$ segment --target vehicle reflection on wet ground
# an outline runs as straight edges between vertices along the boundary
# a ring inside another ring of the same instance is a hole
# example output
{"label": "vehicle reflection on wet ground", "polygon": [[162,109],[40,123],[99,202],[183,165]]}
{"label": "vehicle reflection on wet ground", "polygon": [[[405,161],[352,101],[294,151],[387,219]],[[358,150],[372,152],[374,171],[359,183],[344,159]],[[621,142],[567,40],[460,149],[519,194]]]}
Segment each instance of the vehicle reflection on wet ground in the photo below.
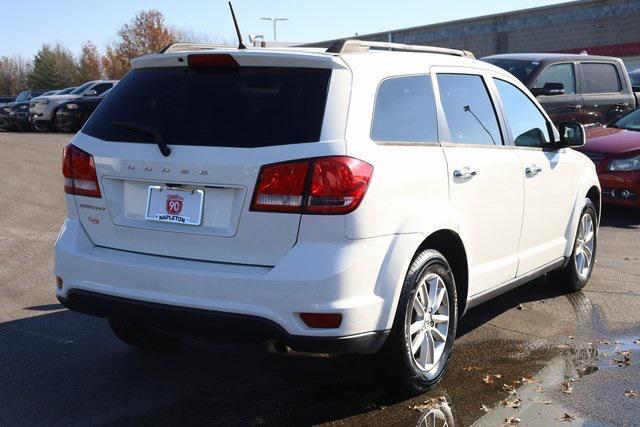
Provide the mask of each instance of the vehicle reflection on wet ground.
{"label": "vehicle reflection on wet ground", "polygon": [[[250,425],[428,425],[429,420],[441,421],[449,408],[456,425],[501,425],[506,417],[519,417],[523,424],[556,424],[565,413],[582,422],[636,426],[640,415],[640,397],[626,397],[625,391],[640,391],[640,350],[634,342],[640,338],[640,212],[605,208],[595,270],[591,281],[584,292],[568,295],[553,287],[546,279],[538,279],[469,311],[460,325],[454,354],[443,380],[429,393],[411,398],[395,393],[380,382],[380,374],[359,357],[324,359],[270,355],[257,344],[209,343],[189,339],[176,352],[161,354],[140,353],[123,345],[112,336],[105,321],[67,311],[54,300],[51,249],[64,214],[58,159],[68,135],[0,134],[0,183],[0,200],[10,200],[0,224],[0,356],[0,425]],[[630,350],[630,364],[620,366],[612,360],[623,360],[625,350]],[[519,407],[504,406],[501,401],[513,402],[515,398],[522,399]],[[569,382],[572,393],[563,392],[563,382]],[[24,182],[39,182],[24,192]],[[14,167],[29,161],[33,168]]]}

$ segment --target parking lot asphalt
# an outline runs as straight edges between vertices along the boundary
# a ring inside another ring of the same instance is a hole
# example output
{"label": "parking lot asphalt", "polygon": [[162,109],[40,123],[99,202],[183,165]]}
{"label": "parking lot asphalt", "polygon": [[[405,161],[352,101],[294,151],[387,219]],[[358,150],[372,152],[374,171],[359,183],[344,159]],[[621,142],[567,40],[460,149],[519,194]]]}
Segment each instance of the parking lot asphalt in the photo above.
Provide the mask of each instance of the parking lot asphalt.
{"label": "parking lot asphalt", "polygon": [[[257,344],[215,343],[187,340],[179,350],[162,354],[143,353],[123,345],[111,333],[105,320],[72,313],[57,303],[54,295],[53,244],[65,216],[61,172],[61,148],[70,141],[71,135],[0,133],[0,392],[0,425],[182,425],[186,424],[255,425],[267,424],[404,425],[428,425],[433,416],[452,417],[457,425],[499,425],[511,417],[520,418],[520,425],[580,424],[637,425],[640,415],[640,212],[604,208],[595,271],[585,291],[569,295],[541,278],[469,311],[460,325],[454,356],[441,383],[428,394],[408,399],[386,388],[363,358],[347,357],[335,359],[273,356]],[[624,361],[624,350],[630,350],[628,365]]]}

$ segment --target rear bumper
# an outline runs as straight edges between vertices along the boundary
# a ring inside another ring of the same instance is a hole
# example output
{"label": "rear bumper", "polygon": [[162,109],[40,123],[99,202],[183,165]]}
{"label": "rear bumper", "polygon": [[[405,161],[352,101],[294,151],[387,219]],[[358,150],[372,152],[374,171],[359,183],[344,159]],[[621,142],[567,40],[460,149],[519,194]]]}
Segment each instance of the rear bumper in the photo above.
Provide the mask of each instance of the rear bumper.
{"label": "rear bumper", "polygon": [[[188,310],[192,313],[204,313],[214,320],[229,316],[239,319],[260,319],[259,323],[272,325],[259,337],[284,341],[300,351],[368,353],[376,350],[392,326],[397,302],[410,257],[421,239],[421,235],[399,235],[340,242],[298,242],[274,267],[265,267],[197,261],[141,254],[98,247],[92,243],[77,219],[67,219],[56,242],[55,255],[55,274],[63,280],[62,289],[56,289],[57,295],[71,309],[95,315],[117,315],[118,311],[104,311],[115,304],[106,301],[125,301],[129,304],[116,304],[121,307],[139,303],[140,314],[145,319],[156,311],[157,306]],[[337,329],[309,328],[300,318],[300,313],[341,313],[343,322]],[[301,345],[307,339],[313,341],[313,350]],[[83,292],[105,297],[87,298]],[[351,344],[337,345],[348,339]]]}
{"label": "rear bumper", "polygon": [[347,354],[371,354],[377,352],[382,346],[388,335],[388,331],[372,332],[351,336],[335,337],[315,337],[291,335],[274,322],[259,317],[151,303],[110,296],[81,290],[71,290],[66,297],[58,296],[58,300],[71,310],[99,317],[118,317],[173,331],[193,333],[208,337],[237,340],[258,341],[274,340],[289,347],[294,351],[314,353]]}

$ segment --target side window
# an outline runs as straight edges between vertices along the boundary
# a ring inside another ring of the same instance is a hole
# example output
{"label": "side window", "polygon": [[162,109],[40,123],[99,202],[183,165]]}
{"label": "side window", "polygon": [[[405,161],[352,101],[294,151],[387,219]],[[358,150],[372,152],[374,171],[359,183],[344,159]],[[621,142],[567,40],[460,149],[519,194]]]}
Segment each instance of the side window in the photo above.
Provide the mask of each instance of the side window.
{"label": "side window", "polygon": [[439,74],[437,78],[442,106],[451,136],[452,142],[457,143],[487,145],[503,145],[495,110],[486,87],[481,76],[477,75],[451,74]]}
{"label": "side window", "polygon": [[532,147],[542,147],[549,143],[547,124],[546,119],[533,102],[518,88],[510,83],[498,79],[494,79],[497,88],[501,98],[503,106],[514,140],[515,146]]}
{"label": "side window", "polygon": [[564,94],[576,94],[576,84],[574,66],[571,62],[566,64],[558,64],[549,66],[541,73],[533,84],[531,88],[542,89],[548,83],[561,83],[564,87]]}
{"label": "side window", "polygon": [[101,94],[112,87],[112,84],[110,83],[101,83],[103,84],[98,84],[92,88],[92,89],[96,91],[97,95],[99,95]]}
{"label": "side window", "polygon": [[433,89],[430,76],[425,75],[388,78],[380,84],[376,97],[371,132],[371,140],[380,141],[433,142],[437,142],[437,120]]}
{"label": "side window", "polygon": [[614,93],[621,92],[622,89],[620,80],[616,66],[614,64],[602,63],[582,63],[581,65],[585,86],[584,93],[594,94],[597,93]]}

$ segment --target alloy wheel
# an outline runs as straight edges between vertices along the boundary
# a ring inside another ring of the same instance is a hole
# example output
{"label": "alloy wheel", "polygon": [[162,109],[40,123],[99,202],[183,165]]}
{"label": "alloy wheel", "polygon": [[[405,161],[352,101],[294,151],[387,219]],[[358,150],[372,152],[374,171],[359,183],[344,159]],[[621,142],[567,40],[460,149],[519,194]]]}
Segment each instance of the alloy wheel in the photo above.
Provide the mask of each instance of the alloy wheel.
{"label": "alloy wheel", "polygon": [[407,334],[409,338],[412,358],[417,368],[423,371],[429,371],[437,365],[441,358],[445,349],[449,326],[449,302],[448,293],[443,279],[435,273],[429,273],[422,278],[417,288],[405,323]]}
{"label": "alloy wheel", "polygon": [[576,239],[576,243],[574,259],[576,271],[580,279],[584,281],[588,278],[594,260],[595,232],[592,216],[588,213],[585,212],[581,218]]}

